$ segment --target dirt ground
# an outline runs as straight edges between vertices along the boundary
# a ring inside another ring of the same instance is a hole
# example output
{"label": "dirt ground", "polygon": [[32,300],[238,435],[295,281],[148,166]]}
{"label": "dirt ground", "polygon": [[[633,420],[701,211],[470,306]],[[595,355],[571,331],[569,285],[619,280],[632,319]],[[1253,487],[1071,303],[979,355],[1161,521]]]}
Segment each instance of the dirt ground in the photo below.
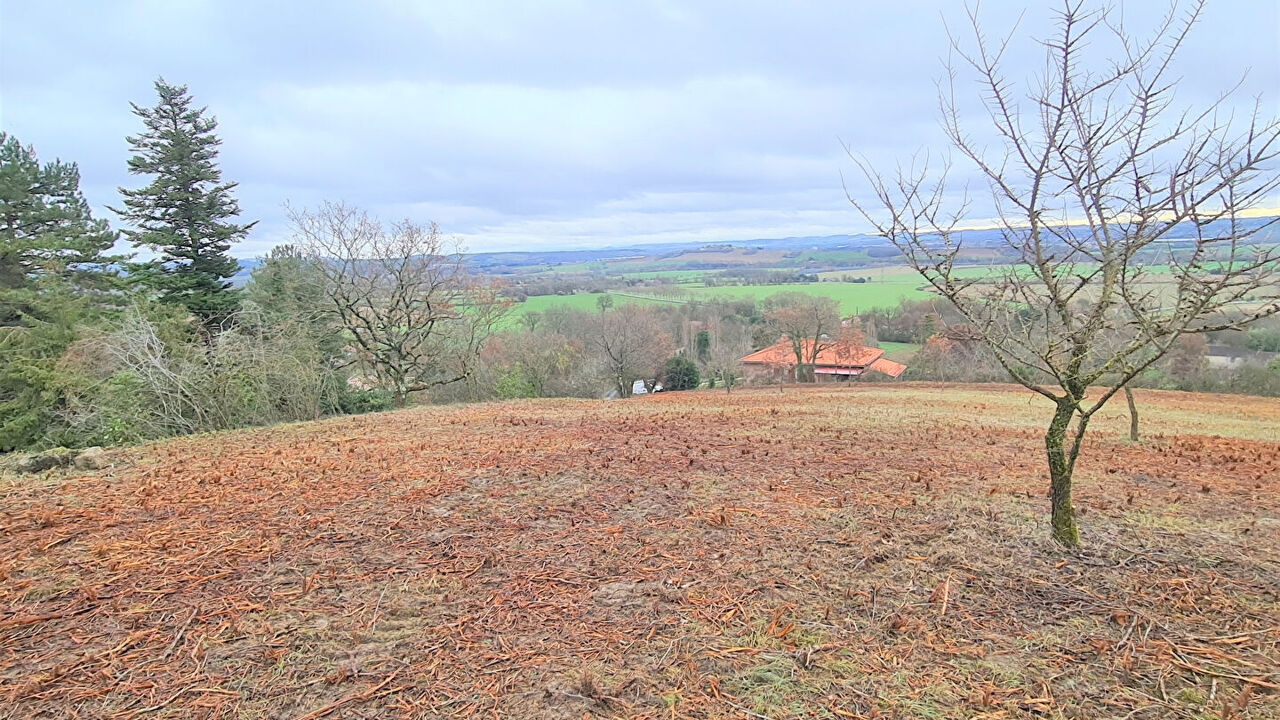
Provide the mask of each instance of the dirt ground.
{"label": "dirt ground", "polygon": [[0,478],[0,718],[473,718],[1280,718],[1280,400],[1138,391],[1145,439],[1130,444],[1121,401],[1092,427],[1076,482],[1084,550],[1068,553],[1049,542],[1041,434],[1052,410],[1047,402],[1013,386],[865,385],[662,394],[625,401],[546,400],[429,408],[169,441],[125,452],[114,469]]}

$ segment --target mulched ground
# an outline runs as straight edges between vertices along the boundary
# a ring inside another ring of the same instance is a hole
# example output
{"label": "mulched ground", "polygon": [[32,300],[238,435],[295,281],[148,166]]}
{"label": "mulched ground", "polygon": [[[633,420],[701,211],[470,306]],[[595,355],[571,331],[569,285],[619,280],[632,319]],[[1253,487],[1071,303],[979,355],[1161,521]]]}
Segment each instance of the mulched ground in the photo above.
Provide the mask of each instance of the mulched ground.
{"label": "mulched ground", "polygon": [[885,385],[669,393],[617,402],[551,400],[430,408],[170,441],[128,452],[114,470],[0,478],[0,718],[385,718],[456,717],[573,718],[1280,718],[1280,400],[1140,391],[1147,441],[1123,441],[1122,404],[1095,426],[1079,470],[1077,497],[1086,549],[1067,553],[1048,541],[1041,433],[1052,409],[1012,386]]}

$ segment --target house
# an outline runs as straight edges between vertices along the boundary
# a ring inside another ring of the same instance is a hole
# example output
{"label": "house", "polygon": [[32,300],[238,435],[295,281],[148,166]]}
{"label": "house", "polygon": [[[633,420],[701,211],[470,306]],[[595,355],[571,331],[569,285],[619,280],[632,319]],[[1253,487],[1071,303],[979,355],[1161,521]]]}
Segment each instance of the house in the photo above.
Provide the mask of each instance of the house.
{"label": "house", "polygon": [[[846,341],[823,341],[819,347],[814,369],[815,380],[842,382],[862,375],[869,371],[877,372],[892,378],[898,378],[907,366],[884,358],[884,350]],[[748,379],[755,382],[776,382],[794,378],[796,359],[791,342],[785,338],[775,344],[740,359]],[[806,339],[803,343],[803,354],[806,359],[810,357],[813,341]]]}

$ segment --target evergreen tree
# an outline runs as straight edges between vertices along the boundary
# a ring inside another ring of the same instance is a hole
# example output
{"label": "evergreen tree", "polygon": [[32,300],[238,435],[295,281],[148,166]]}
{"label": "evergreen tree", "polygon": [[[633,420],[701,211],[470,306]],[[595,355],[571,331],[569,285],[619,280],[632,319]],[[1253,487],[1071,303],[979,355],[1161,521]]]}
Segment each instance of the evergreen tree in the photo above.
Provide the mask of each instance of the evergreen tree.
{"label": "evergreen tree", "polygon": [[107,254],[117,238],[104,221],[94,219],[79,187],[79,171],[75,165],[56,161],[41,165],[31,147],[24,147],[17,139],[0,132],[0,452],[45,442],[63,404],[57,363],[84,325],[93,322],[117,295],[110,291],[117,286],[115,268],[124,258]]}
{"label": "evergreen tree", "polygon": [[223,182],[216,158],[221,140],[215,136],[216,118],[204,116],[207,108],[194,108],[186,86],[169,85],[161,78],[154,84],[160,100],[153,109],[132,104],[134,113],[144,121],[145,132],[127,138],[134,154],[127,163],[131,174],[153,176],[149,184],[136,190],[121,188],[125,209],[114,211],[134,228],[122,231],[137,246],[146,246],[160,253],[160,257],[135,269],[138,282],[160,293],[161,301],[186,307],[208,330],[215,330],[239,305],[239,295],[227,280],[238,271],[238,263],[227,254],[232,243],[242,239],[254,223],[240,224],[232,222],[241,212],[232,192],[237,183]]}
{"label": "evergreen tree", "polygon": [[710,332],[703,330],[697,333],[695,338],[696,352],[699,361],[704,363],[708,361],[711,342],[710,341]]}
{"label": "evergreen tree", "polygon": [[700,383],[700,375],[696,365],[693,361],[685,357],[677,356],[666,360],[663,376],[663,390],[676,391],[696,389]]}
{"label": "evergreen tree", "polygon": [[57,161],[41,165],[31,147],[24,146],[15,138],[0,131],[0,326],[33,325],[58,314],[41,304],[42,289],[48,292],[50,283],[70,283],[76,291],[86,292],[107,289],[114,274],[112,266],[122,261],[123,257],[106,255],[117,238],[104,221],[92,219],[88,204],[79,190],[79,172],[76,165]]}
{"label": "evergreen tree", "polygon": [[311,339],[311,343],[328,359],[336,358],[342,354],[346,341],[330,308],[332,304],[324,288],[325,276],[317,261],[295,246],[286,244],[273,247],[253,270],[244,290],[244,313],[252,317],[252,322],[270,331],[290,330],[306,333]]}

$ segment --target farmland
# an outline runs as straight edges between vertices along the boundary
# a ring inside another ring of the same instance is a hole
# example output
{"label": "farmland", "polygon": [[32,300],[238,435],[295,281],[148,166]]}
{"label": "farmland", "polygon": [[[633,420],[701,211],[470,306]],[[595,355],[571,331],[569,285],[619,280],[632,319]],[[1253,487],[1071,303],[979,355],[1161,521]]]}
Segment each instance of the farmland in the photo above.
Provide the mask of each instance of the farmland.
{"label": "farmland", "polygon": [[918,278],[857,284],[847,283],[807,283],[768,285],[755,285],[695,288],[690,291],[691,295],[698,298],[752,298],[758,301],[779,292],[798,292],[823,297],[830,297],[839,303],[840,311],[845,314],[854,314],[877,308],[895,307],[903,300],[923,300],[938,297],[918,288],[923,283]]}
{"label": "farmland", "polygon": [[706,300],[751,298],[758,301],[779,292],[797,292],[836,299],[842,313],[852,314],[873,309],[894,307],[904,300],[918,300],[936,298],[935,294],[920,289],[921,281],[904,278],[887,281],[856,284],[850,283],[805,283],[703,287],[651,288],[642,287],[607,293],[580,293],[564,295],[533,296],[513,306],[513,313],[540,312],[552,308],[584,310],[596,309],[597,297],[603,294],[613,295],[615,302],[645,302],[649,296],[659,301],[685,302],[692,300]]}
{"label": "farmland", "polygon": [[[852,314],[897,306],[903,300],[926,300],[939,298],[916,271],[904,265],[883,265],[874,267],[816,272],[822,282],[800,283],[724,285],[708,284],[706,280],[720,271],[681,270],[622,273],[621,277],[642,281],[665,280],[672,284],[644,285],[608,293],[615,296],[615,301],[642,301],[646,296],[671,301],[750,298],[759,301],[778,292],[795,292],[832,298],[838,302],[841,313]],[[558,307],[573,309],[595,309],[597,297],[603,293],[577,293],[564,295],[530,297],[515,308],[516,314]],[[1172,298],[1174,283],[1168,265],[1152,265],[1145,269],[1148,274],[1136,287],[1153,292],[1159,297]],[[1009,271],[1010,265],[975,265],[956,267],[954,277],[958,279],[980,279],[999,276]],[[1240,307],[1249,307],[1248,301],[1270,296],[1270,292],[1263,291],[1250,296]],[[841,282],[845,277],[866,278],[866,283]]]}
{"label": "farmland", "polygon": [[1065,552],[1046,538],[1041,435],[1046,403],[1013,386],[857,385],[661,394],[628,401],[547,400],[433,407],[173,440],[121,452],[114,469],[0,478],[0,717],[170,718],[479,717],[550,718],[1211,718],[1228,706],[1237,718],[1277,718],[1280,683],[1280,401],[1139,390],[1146,441],[1127,442],[1122,402],[1098,417],[1077,474],[1084,551]]}

